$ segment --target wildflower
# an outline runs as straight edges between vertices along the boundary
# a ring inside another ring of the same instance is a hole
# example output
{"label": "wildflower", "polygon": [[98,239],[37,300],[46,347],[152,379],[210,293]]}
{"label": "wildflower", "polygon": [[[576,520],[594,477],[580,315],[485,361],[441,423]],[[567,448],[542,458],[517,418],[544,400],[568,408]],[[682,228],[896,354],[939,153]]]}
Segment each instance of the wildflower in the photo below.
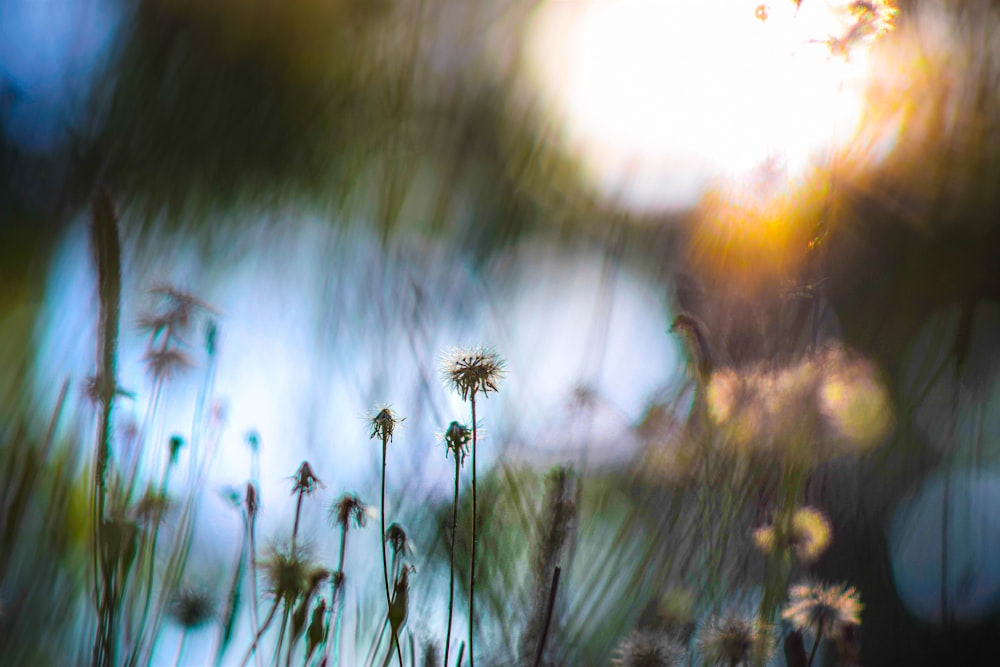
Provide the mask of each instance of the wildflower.
{"label": "wildflower", "polygon": [[848,626],[860,625],[860,616],[863,606],[859,599],[859,595],[854,587],[828,586],[815,583],[795,585],[790,589],[789,602],[782,614],[782,618],[791,622],[798,630],[815,632],[818,637],[839,637]]}
{"label": "wildflower", "polygon": [[301,597],[301,601],[291,615],[291,632],[292,641],[295,641],[306,630],[306,619],[312,599],[321,583],[331,575],[329,571],[322,568],[314,568],[308,574],[306,578],[306,587],[304,592]]}
{"label": "wildflower", "polygon": [[149,290],[151,294],[160,295],[165,301],[168,307],[163,316],[170,319],[176,327],[181,328],[187,326],[195,309],[201,309],[215,314],[215,309],[208,303],[189,292],[168,284],[155,285]]}
{"label": "wildflower", "polygon": [[316,477],[307,461],[303,461],[298,470],[293,477],[295,482],[291,493],[311,494],[316,490],[317,486],[323,486],[322,482]]}
{"label": "wildflower", "polygon": [[170,615],[183,629],[190,630],[201,626],[211,620],[215,613],[215,604],[213,598],[205,590],[186,587],[178,591],[173,598],[170,608]]}
{"label": "wildflower", "polygon": [[697,645],[707,665],[720,665],[728,667],[755,662],[766,663],[774,650],[773,636],[768,627],[757,619],[740,613],[731,612],[724,615],[711,618],[700,631]]}
{"label": "wildflower", "polygon": [[468,452],[468,443],[470,442],[472,434],[470,428],[453,420],[443,435],[447,450],[453,455],[460,464],[463,463]]}
{"label": "wildflower", "polygon": [[408,609],[408,576],[413,567],[403,567],[394,584],[392,597],[388,611],[388,620],[390,624],[391,633],[390,654],[394,643],[401,667],[402,659],[399,643],[399,632],[406,621]]}
{"label": "wildflower", "polygon": [[304,553],[299,550],[283,549],[272,547],[268,556],[262,565],[264,572],[264,577],[271,591],[276,597],[291,601],[298,597],[307,587],[311,569]]}
{"label": "wildflower", "polygon": [[326,602],[324,598],[320,598],[317,605],[313,611],[310,623],[307,632],[307,638],[306,661],[308,665],[309,659],[319,644],[322,643],[326,633],[324,626],[324,617],[326,609]]}
{"label": "wildflower", "polygon": [[396,426],[406,418],[399,418],[388,406],[384,406],[371,420],[372,431],[369,438],[374,438],[378,437],[384,441],[391,441]]}
{"label": "wildflower", "polygon": [[392,599],[388,614],[394,635],[398,636],[398,631],[405,622],[407,614],[408,604],[408,581],[409,573],[415,569],[411,566],[407,566],[402,568],[400,573],[394,584]]}
{"label": "wildflower", "polygon": [[443,355],[441,363],[442,380],[460,395],[463,401],[475,396],[476,392],[486,394],[491,391],[496,392],[505,372],[503,359],[493,350],[486,347],[479,346],[470,348],[454,348]]}
{"label": "wildflower", "polygon": [[766,554],[789,549],[794,549],[798,558],[803,562],[814,562],[829,546],[831,539],[831,529],[829,521],[821,511],[810,507],[804,507],[797,510],[792,516],[788,527],[783,527],[777,524],[762,526],[754,531],[753,538],[759,549]]}
{"label": "wildflower", "polygon": [[756,7],[755,12],[755,18],[761,22],[765,22],[769,17],[769,9],[767,5],[761,4]]}
{"label": "wildflower", "polygon": [[183,369],[192,367],[193,363],[185,353],[175,348],[166,348],[149,350],[143,358],[146,362],[148,371],[155,379],[168,379]]}
{"label": "wildflower", "polygon": [[182,437],[176,434],[170,437],[168,444],[169,452],[169,461],[170,465],[176,465],[180,451],[184,445],[184,441]]}
{"label": "wildflower", "polygon": [[345,494],[330,508],[330,516],[336,524],[346,531],[352,522],[356,528],[361,528],[365,526],[368,518],[372,512],[371,508],[363,504],[357,495],[349,494]]}
{"label": "wildflower", "polygon": [[621,667],[679,667],[685,663],[685,651],[683,646],[677,641],[665,633],[643,631],[632,633],[620,644],[616,651],[618,655],[611,664]]}
{"label": "wildflower", "polygon": [[392,523],[386,531],[385,540],[391,547],[395,557],[414,551],[409,541],[405,530],[397,523]]}
{"label": "wildflower", "polygon": [[245,496],[245,503],[248,517],[251,521],[255,518],[259,508],[258,495],[256,488],[253,482],[248,482],[247,484]]}

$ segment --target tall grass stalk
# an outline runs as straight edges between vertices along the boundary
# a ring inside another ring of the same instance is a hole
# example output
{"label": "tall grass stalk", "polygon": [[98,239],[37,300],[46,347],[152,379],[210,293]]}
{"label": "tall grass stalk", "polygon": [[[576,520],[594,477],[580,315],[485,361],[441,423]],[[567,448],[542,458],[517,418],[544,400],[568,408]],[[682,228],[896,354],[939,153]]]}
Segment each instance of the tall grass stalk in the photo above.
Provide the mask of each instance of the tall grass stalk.
{"label": "tall grass stalk", "polygon": [[117,384],[116,375],[117,345],[119,329],[121,281],[121,255],[116,214],[109,194],[103,190],[92,201],[91,243],[97,271],[99,303],[97,365],[95,384],[99,410],[98,432],[95,447],[92,490],[92,556],[95,602],[98,618],[92,654],[93,667],[109,667],[117,663],[114,636],[115,596],[114,575],[109,558],[110,549],[105,550],[105,513],[107,501],[107,473],[112,433],[112,416]]}
{"label": "tall grass stalk", "polygon": [[467,444],[470,438],[469,429],[457,422],[452,421],[444,435],[445,444],[447,448],[446,452],[453,456],[455,464],[453,502],[452,513],[449,576],[449,591],[448,614],[445,648],[445,667],[447,667],[449,659],[451,634],[453,618],[455,579],[455,548],[457,532],[457,522],[459,495],[460,471],[467,452]]}

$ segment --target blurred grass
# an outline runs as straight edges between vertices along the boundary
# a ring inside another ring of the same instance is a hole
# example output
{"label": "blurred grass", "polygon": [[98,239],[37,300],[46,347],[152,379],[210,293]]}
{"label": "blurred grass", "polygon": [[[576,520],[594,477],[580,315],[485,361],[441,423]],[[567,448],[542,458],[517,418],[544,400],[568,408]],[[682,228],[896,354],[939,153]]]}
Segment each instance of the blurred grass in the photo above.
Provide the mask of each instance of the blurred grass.
{"label": "blurred grass", "polygon": [[[146,2],[126,7],[130,20],[105,78],[99,83],[68,181],[56,184],[62,209],[39,216],[25,173],[62,172],[43,160],[15,159],[5,150],[5,197],[22,203],[6,210],[2,241],[5,279],[0,287],[0,424],[4,519],[0,587],[5,612],[0,618],[0,652],[26,664],[59,664],[76,649],[68,629],[82,625],[81,570],[86,483],[81,471],[80,444],[71,438],[44,438],[47,417],[25,402],[51,237],[98,183],[111,187],[129,212],[125,224],[147,230],[171,229],[199,241],[237,234],[247,213],[290,209],[357,213],[363,222],[331,213],[332,224],[372,224],[386,234],[422,228],[482,257],[540,227],[569,245],[585,238],[612,247],[614,261],[646,267],[682,307],[700,313],[717,333],[714,340],[733,364],[792,357],[808,346],[815,300],[775,298],[770,282],[751,295],[725,273],[709,277],[683,250],[690,218],[613,215],[582,191],[573,162],[550,145],[543,115],[508,101],[508,84],[479,72],[440,97],[421,57],[410,63],[399,55],[417,49],[422,24],[405,20],[413,6],[393,3],[322,2],[262,3],[255,12],[233,3]],[[997,24],[994,10],[984,6],[952,14],[968,49],[953,61],[925,43],[926,76],[905,93],[906,116],[894,151],[882,166],[861,176],[838,175],[837,216],[823,248],[794,280],[821,277],[824,306],[834,313],[844,341],[886,369],[901,424],[885,447],[855,464],[839,461],[821,467],[804,494],[829,506],[840,531],[819,572],[858,581],[871,603],[867,626],[866,649],[870,664],[884,664],[923,629],[905,623],[892,583],[882,529],[889,510],[911,481],[943,460],[909,419],[921,407],[906,379],[908,348],[930,315],[944,306],[957,308],[956,328],[936,341],[947,373],[974,374],[967,352],[977,304],[1000,301],[1000,194],[991,179],[1000,169],[998,78],[993,50],[978,47]],[[565,571],[550,649],[569,664],[599,664],[665,588],[698,583],[697,494],[609,470],[581,479],[573,565]],[[492,640],[507,659],[518,649],[511,610],[528,612],[539,591],[531,554],[543,522],[544,481],[540,472],[508,466],[484,483],[484,593]],[[737,515],[733,551],[719,567],[727,586],[758,580],[760,563],[750,568],[745,529],[759,516]],[[448,552],[437,526],[447,522],[447,505],[411,519],[440,566]],[[885,48],[904,49],[930,41],[932,14],[902,26],[912,38]],[[737,484],[720,505],[754,497]]]}

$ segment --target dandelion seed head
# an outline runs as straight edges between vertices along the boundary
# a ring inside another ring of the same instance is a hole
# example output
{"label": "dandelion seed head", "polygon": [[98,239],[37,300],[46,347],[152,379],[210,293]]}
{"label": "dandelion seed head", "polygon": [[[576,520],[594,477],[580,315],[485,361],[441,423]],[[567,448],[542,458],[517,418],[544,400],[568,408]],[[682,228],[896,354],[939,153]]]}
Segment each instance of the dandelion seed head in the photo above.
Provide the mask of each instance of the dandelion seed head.
{"label": "dandelion seed head", "polygon": [[839,637],[846,627],[860,625],[861,621],[860,614],[863,608],[859,594],[854,587],[848,587],[841,585],[827,586],[817,583],[806,583],[790,587],[789,600],[782,614],[782,618],[791,622],[798,630],[817,633],[825,637]]}
{"label": "dandelion seed head", "polygon": [[330,510],[330,516],[334,523],[342,527],[342,529],[347,530],[351,524],[360,529],[365,526],[370,515],[369,508],[363,504],[359,497],[353,494],[344,494],[334,503]]}
{"label": "dandelion seed head", "polygon": [[193,363],[188,355],[179,349],[168,347],[160,349],[155,349],[147,351],[143,358],[146,363],[148,373],[155,379],[169,379],[183,370],[193,367]]}
{"label": "dandelion seed head", "polygon": [[309,577],[313,570],[304,552],[300,550],[292,551],[286,548],[271,547],[267,556],[260,565],[269,590],[274,596],[291,602],[307,589]]}
{"label": "dandelion seed head", "polygon": [[460,464],[463,463],[468,451],[468,444],[473,436],[470,428],[456,421],[452,421],[442,436],[447,449]]}
{"label": "dandelion seed head", "polygon": [[637,631],[629,635],[616,649],[616,657],[612,660],[612,664],[618,667],[679,667],[684,664],[686,652],[682,644],[663,632]]}
{"label": "dandelion seed head", "polygon": [[180,436],[175,434],[171,436],[168,443],[169,461],[171,465],[175,465],[177,462],[180,450],[184,447],[184,439]]}
{"label": "dandelion seed head", "polygon": [[404,556],[413,551],[412,545],[405,531],[400,524],[394,522],[386,529],[385,542],[389,544],[396,556]]}
{"label": "dandelion seed head", "polygon": [[186,630],[196,629],[210,621],[215,613],[215,602],[213,597],[203,589],[191,587],[184,587],[176,592],[170,604],[169,613],[175,622]]}
{"label": "dandelion seed head", "polygon": [[492,348],[478,346],[469,348],[454,348],[443,354],[441,362],[441,372],[443,381],[461,396],[463,402],[478,393],[487,394],[491,391],[496,392],[501,381],[505,375],[505,362]]}
{"label": "dandelion seed head", "polygon": [[312,470],[310,464],[304,460],[293,477],[294,481],[292,492],[293,496],[296,493],[311,494],[319,487],[323,486],[322,482],[317,478]]}
{"label": "dandelion seed head", "polygon": [[379,438],[387,441],[391,441],[396,428],[399,423],[405,420],[405,418],[400,418],[397,414],[393,412],[389,406],[384,406],[376,412],[376,414],[370,418],[371,430],[370,438]]}
{"label": "dandelion seed head", "polygon": [[725,614],[712,617],[705,624],[699,633],[697,645],[706,665],[727,667],[743,663],[750,664],[750,661],[766,663],[773,653],[775,647],[774,636],[769,627],[754,616],[731,611]]}

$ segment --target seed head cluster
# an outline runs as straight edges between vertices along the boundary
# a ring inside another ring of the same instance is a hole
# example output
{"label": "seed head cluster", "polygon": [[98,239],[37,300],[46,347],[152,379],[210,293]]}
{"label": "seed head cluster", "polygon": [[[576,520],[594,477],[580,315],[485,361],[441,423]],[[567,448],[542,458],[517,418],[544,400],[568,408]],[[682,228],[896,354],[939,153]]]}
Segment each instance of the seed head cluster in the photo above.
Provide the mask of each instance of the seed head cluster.
{"label": "seed head cluster", "polygon": [[789,593],[789,601],[781,617],[789,621],[799,630],[816,633],[825,637],[839,637],[847,627],[861,625],[860,614],[863,608],[859,594],[854,587],[846,587],[842,585],[827,586],[818,583],[793,585]]}
{"label": "seed head cluster", "polygon": [[492,348],[479,346],[470,348],[454,348],[443,355],[441,363],[441,372],[443,381],[457,392],[464,401],[478,393],[486,394],[491,391],[496,392],[499,384],[505,374],[505,362]]}
{"label": "seed head cluster", "polygon": [[787,527],[776,524],[770,524],[757,528],[753,534],[754,541],[760,550],[766,554],[792,549],[800,561],[807,563],[815,561],[827,548],[831,541],[831,527],[829,521],[821,511],[811,507],[803,507],[794,512]]}
{"label": "seed head cluster", "polygon": [[616,651],[617,656],[611,663],[617,667],[679,667],[685,663],[686,652],[682,644],[666,633],[646,631],[637,631],[628,636],[619,646]]}
{"label": "seed head cluster", "polygon": [[463,463],[468,451],[468,444],[473,436],[470,428],[456,421],[452,421],[442,436],[448,452],[452,454],[460,464]]}
{"label": "seed head cluster", "polygon": [[735,612],[709,618],[699,633],[697,646],[706,665],[729,667],[757,662],[766,663],[774,650],[773,635],[769,628],[755,617]]}
{"label": "seed head cluster", "polygon": [[392,411],[390,407],[386,406],[378,411],[370,420],[371,430],[370,438],[379,438],[387,441],[391,441],[397,425],[405,419],[400,417]]}
{"label": "seed head cluster", "polygon": [[330,513],[331,518],[335,524],[346,530],[351,523],[358,528],[364,527],[367,523],[369,508],[363,504],[359,497],[353,494],[343,494],[331,508]]}

